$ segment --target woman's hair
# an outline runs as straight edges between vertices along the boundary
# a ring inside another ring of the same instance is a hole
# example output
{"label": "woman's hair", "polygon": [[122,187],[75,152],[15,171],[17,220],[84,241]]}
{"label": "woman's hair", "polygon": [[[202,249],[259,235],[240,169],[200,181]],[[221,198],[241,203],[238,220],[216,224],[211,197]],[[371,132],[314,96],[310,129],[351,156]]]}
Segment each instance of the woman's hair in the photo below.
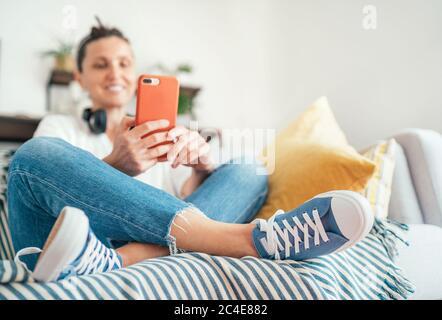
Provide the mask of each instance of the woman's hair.
{"label": "woman's hair", "polygon": [[122,32],[116,28],[109,28],[103,25],[100,20],[96,15],[95,17],[98,23],[98,27],[94,26],[91,29],[90,33],[85,37],[81,41],[78,49],[76,62],[77,66],[79,72],[82,72],[82,63],[85,57],[86,51],[87,46],[92,42],[96,41],[100,39],[108,37],[115,36],[129,43],[130,43],[128,39],[124,36]]}

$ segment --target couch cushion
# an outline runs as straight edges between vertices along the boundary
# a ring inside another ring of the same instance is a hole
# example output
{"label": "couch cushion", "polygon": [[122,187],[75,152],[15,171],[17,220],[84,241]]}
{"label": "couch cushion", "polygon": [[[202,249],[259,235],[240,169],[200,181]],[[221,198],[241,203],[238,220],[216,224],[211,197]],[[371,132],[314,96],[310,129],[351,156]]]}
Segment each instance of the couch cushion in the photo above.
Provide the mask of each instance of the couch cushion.
{"label": "couch cushion", "polygon": [[412,224],[417,224],[424,223],[422,214],[411,177],[406,156],[405,155],[403,149],[399,143],[396,149],[396,156],[395,154],[396,163],[393,178],[391,195],[389,207],[389,218],[403,223]]}
{"label": "couch cushion", "polygon": [[394,137],[402,146],[406,155],[409,166],[412,179],[424,218],[425,223],[442,226],[442,135],[435,131],[419,129],[408,129],[394,136]]}
{"label": "couch cushion", "polygon": [[385,218],[388,216],[388,208],[390,200],[392,183],[394,171],[396,149],[398,145],[394,139],[388,139],[390,140],[381,141],[374,145],[363,151],[363,155],[374,162],[376,166],[375,172],[368,182],[365,188],[361,193],[363,195],[367,198],[371,206],[376,217]]}

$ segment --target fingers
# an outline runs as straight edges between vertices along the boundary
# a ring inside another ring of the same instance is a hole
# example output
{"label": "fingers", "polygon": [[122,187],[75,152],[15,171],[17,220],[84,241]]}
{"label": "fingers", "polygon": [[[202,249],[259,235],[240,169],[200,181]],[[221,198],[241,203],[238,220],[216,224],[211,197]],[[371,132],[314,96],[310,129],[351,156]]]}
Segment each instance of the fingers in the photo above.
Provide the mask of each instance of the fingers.
{"label": "fingers", "polygon": [[150,135],[145,138],[140,140],[139,143],[145,148],[150,148],[163,142],[170,141],[170,139],[168,139],[168,132],[159,132]]}
{"label": "fingers", "polygon": [[122,120],[120,125],[124,130],[125,131],[131,127],[135,126],[135,117],[128,116],[124,116]]}
{"label": "fingers", "polygon": [[198,163],[199,155],[199,149],[198,140],[194,140],[187,145],[187,148],[184,148],[176,158],[173,163],[172,166],[174,168],[181,164],[186,165],[191,165],[196,164]]}
{"label": "fingers", "polygon": [[205,142],[200,148],[199,157],[199,163],[205,165],[209,165],[213,162],[212,161],[210,150],[210,146],[209,144]]}
{"label": "fingers", "polygon": [[169,125],[169,121],[165,119],[160,119],[162,120],[149,121],[145,123],[141,124],[137,126],[131,130],[131,135],[135,136],[136,138],[140,138],[150,133],[150,132],[155,131],[161,129],[166,129]]}
{"label": "fingers", "polygon": [[147,158],[150,159],[156,159],[164,155],[170,151],[173,147],[173,144],[167,144],[163,145],[160,145],[156,147],[148,149],[147,152]]}
{"label": "fingers", "polygon": [[198,139],[193,140],[188,143],[179,153],[175,158],[172,164],[172,167],[175,168],[179,165],[198,165],[200,160],[204,158],[210,151],[210,147],[208,143],[199,135]]}
{"label": "fingers", "polygon": [[[165,131],[148,134],[154,131],[165,129],[169,126],[169,121],[164,119],[162,120],[150,121],[140,125],[136,126],[131,130],[126,132],[123,137],[127,142],[123,144],[131,145],[137,149],[143,154],[141,162],[147,162],[156,160],[160,157],[166,155],[168,160],[172,162],[172,167],[176,168],[179,164],[190,165],[194,164],[197,165],[199,161],[204,159],[205,155],[209,153],[210,147],[203,137],[196,131],[192,131],[182,126],[178,126],[166,132]],[[128,127],[135,125],[135,119],[132,117],[125,117],[124,124]],[[167,141],[171,141],[176,139],[176,143],[161,144]]]}
{"label": "fingers", "polygon": [[167,155],[167,159],[170,161],[174,161],[175,159],[182,150],[192,141],[199,138],[200,136],[197,132],[193,131],[187,131],[187,133],[180,136],[179,135],[178,141],[174,144],[173,149],[169,151]]}
{"label": "fingers", "polygon": [[172,168],[176,168],[180,165],[198,165],[201,154],[202,149],[205,148],[204,145],[200,145],[202,146],[195,146],[197,147],[190,146],[189,148],[185,148],[176,158],[172,164]]}
{"label": "fingers", "polygon": [[180,126],[176,126],[176,127],[172,129],[168,132],[168,136],[171,141],[178,138],[180,136],[189,132],[189,129],[185,128],[187,127]]}

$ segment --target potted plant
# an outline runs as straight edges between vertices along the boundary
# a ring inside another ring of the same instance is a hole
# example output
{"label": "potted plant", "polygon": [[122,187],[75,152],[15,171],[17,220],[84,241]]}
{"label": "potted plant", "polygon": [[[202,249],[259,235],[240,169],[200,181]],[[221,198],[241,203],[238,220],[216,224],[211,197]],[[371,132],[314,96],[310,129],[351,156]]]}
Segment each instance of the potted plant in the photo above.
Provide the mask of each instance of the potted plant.
{"label": "potted plant", "polygon": [[55,49],[46,51],[42,53],[43,57],[54,57],[54,70],[68,72],[72,72],[74,68],[74,59],[72,54],[74,47],[71,43],[60,40],[58,42],[58,47]]}

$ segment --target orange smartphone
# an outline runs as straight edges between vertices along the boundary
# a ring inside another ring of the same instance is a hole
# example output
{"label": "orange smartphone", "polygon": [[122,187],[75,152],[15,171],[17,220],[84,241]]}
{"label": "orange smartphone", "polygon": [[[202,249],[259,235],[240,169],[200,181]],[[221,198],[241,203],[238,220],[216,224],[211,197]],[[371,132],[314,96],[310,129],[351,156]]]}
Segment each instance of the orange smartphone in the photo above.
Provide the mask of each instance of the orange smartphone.
{"label": "orange smartphone", "polygon": [[[169,127],[154,131],[145,136],[162,131],[168,131],[175,127],[178,109],[179,89],[179,81],[175,77],[143,74],[139,77],[138,82],[136,112],[136,125],[139,125],[148,121],[152,121],[156,120],[165,119],[169,120]],[[167,161],[167,156],[163,155],[157,160],[162,161]],[[157,146],[161,144],[174,143],[170,141],[158,144]]]}

